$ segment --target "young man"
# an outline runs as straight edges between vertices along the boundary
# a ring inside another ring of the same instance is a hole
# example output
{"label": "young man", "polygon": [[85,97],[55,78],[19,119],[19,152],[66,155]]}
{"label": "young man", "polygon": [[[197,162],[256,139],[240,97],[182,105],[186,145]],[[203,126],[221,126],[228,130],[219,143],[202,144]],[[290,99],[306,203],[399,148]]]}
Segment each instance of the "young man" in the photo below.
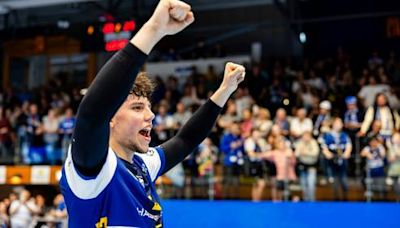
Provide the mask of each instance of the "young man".
{"label": "young man", "polygon": [[181,161],[207,136],[223,106],[230,96],[237,88],[238,84],[244,80],[244,67],[231,63],[226,64],[224,79],[219,88],[211,97],[192,117],[172,139],[155,148],[149,148],[153,116],[149,99],[153,87],[144,73],[138,73],[151,49],[164,36],[174,34],[182,30],[195,20],[189,5],[177,0],[161,0],[151,18],[143,26],[124,49],[116,53],[105,65],[98,74],[81,103],[77,115],[76,125],[71,144],[64,167],[60,183],[69,214],[69,227],[162,227],[162,210],[154,185],[156,178],[164,173]]}

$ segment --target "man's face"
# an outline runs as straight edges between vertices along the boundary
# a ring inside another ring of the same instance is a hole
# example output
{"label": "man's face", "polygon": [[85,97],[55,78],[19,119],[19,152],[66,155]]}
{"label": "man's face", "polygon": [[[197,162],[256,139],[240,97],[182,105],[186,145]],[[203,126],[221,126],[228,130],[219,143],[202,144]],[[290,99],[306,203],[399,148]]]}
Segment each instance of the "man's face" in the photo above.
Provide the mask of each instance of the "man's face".
{"label": "man's face", "polygon": [[352,103],[348,103],[350,104],[347,104],[347,109],[350,110],[355,110],[357,107],[357,105]]}
{"label": "man's face", "polygon": [[304,120],[306,116],[306,112],[305,109],[299,109],[297,112],[297,116],[300,120]]}
{"label": "man's face", "polygon": [[111,138],[121,146],[128,149],[136,152],[145,153],[148,151],[150,141],[151,141],[150,133],[152,128],[152,121],[154,118],[154,114],[151,109],[151,105],[148,99],[144,97],[138,97],[134,95],[129,95],[125,101],[114,116],[110,123],[111,133]]}

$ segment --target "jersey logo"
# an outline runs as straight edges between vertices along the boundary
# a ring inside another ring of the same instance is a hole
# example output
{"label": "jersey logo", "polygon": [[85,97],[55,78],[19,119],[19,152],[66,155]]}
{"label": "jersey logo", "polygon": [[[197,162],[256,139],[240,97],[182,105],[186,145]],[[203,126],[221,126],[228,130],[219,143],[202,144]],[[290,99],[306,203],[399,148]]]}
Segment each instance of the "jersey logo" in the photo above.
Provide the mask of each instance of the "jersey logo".
{"label": "jersey logo", "polygon": [[101,218],[100,219],[98,223],[96,223],[96,228],[107,228],[108,221],[107,217],[103,217]]}

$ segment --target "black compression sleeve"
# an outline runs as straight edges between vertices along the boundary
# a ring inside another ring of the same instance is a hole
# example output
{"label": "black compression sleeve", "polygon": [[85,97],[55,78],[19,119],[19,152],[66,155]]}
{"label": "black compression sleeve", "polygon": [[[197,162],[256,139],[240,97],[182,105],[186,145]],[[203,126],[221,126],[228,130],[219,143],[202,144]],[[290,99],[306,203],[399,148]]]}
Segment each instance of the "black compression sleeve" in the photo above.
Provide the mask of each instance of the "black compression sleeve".
{"label": "black compression sleeve", "polygon": [[72,141],[72,159],[77,169],[83,174],[89,176],[97,175],[105,161],[108,149],[109,131],[109,122],[126,98],[130,91],[140,69],[146,60],[147,56],[129,42],[126,47],[115,54],[102,68],[89,88],[80,105],[77,114],[77,120]]}
{"label": "black compression sleeve", "polygon": [[212,129],[218,116],[221,112],[222,108],[216,105],[213,101],[209,100],[199,108],[188,121],[179,131],[176,136],[175,136],[161,145],[164,151],[165,155],[165,167],[163,173],[167,172],[169,170],[177,164],[185,159],[185,157],[191,153],[208,135]]}

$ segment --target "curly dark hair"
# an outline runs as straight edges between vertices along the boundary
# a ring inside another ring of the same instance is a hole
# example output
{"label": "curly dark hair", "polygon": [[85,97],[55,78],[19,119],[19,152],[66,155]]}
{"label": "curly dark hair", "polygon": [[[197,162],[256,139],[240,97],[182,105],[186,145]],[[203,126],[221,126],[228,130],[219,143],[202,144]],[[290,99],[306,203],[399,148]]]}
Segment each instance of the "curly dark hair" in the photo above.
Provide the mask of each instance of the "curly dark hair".
{"label": "curly dark hair", "polygon": [[150,101],[151,97],[151,96],[155,88],[155,85],[151,79],[149,78],[147,73],[145,72],[139,72],[137,76],[134,84],[130,92],[130,94],[133,94],[138,97],[145,97],[149,99]]}

